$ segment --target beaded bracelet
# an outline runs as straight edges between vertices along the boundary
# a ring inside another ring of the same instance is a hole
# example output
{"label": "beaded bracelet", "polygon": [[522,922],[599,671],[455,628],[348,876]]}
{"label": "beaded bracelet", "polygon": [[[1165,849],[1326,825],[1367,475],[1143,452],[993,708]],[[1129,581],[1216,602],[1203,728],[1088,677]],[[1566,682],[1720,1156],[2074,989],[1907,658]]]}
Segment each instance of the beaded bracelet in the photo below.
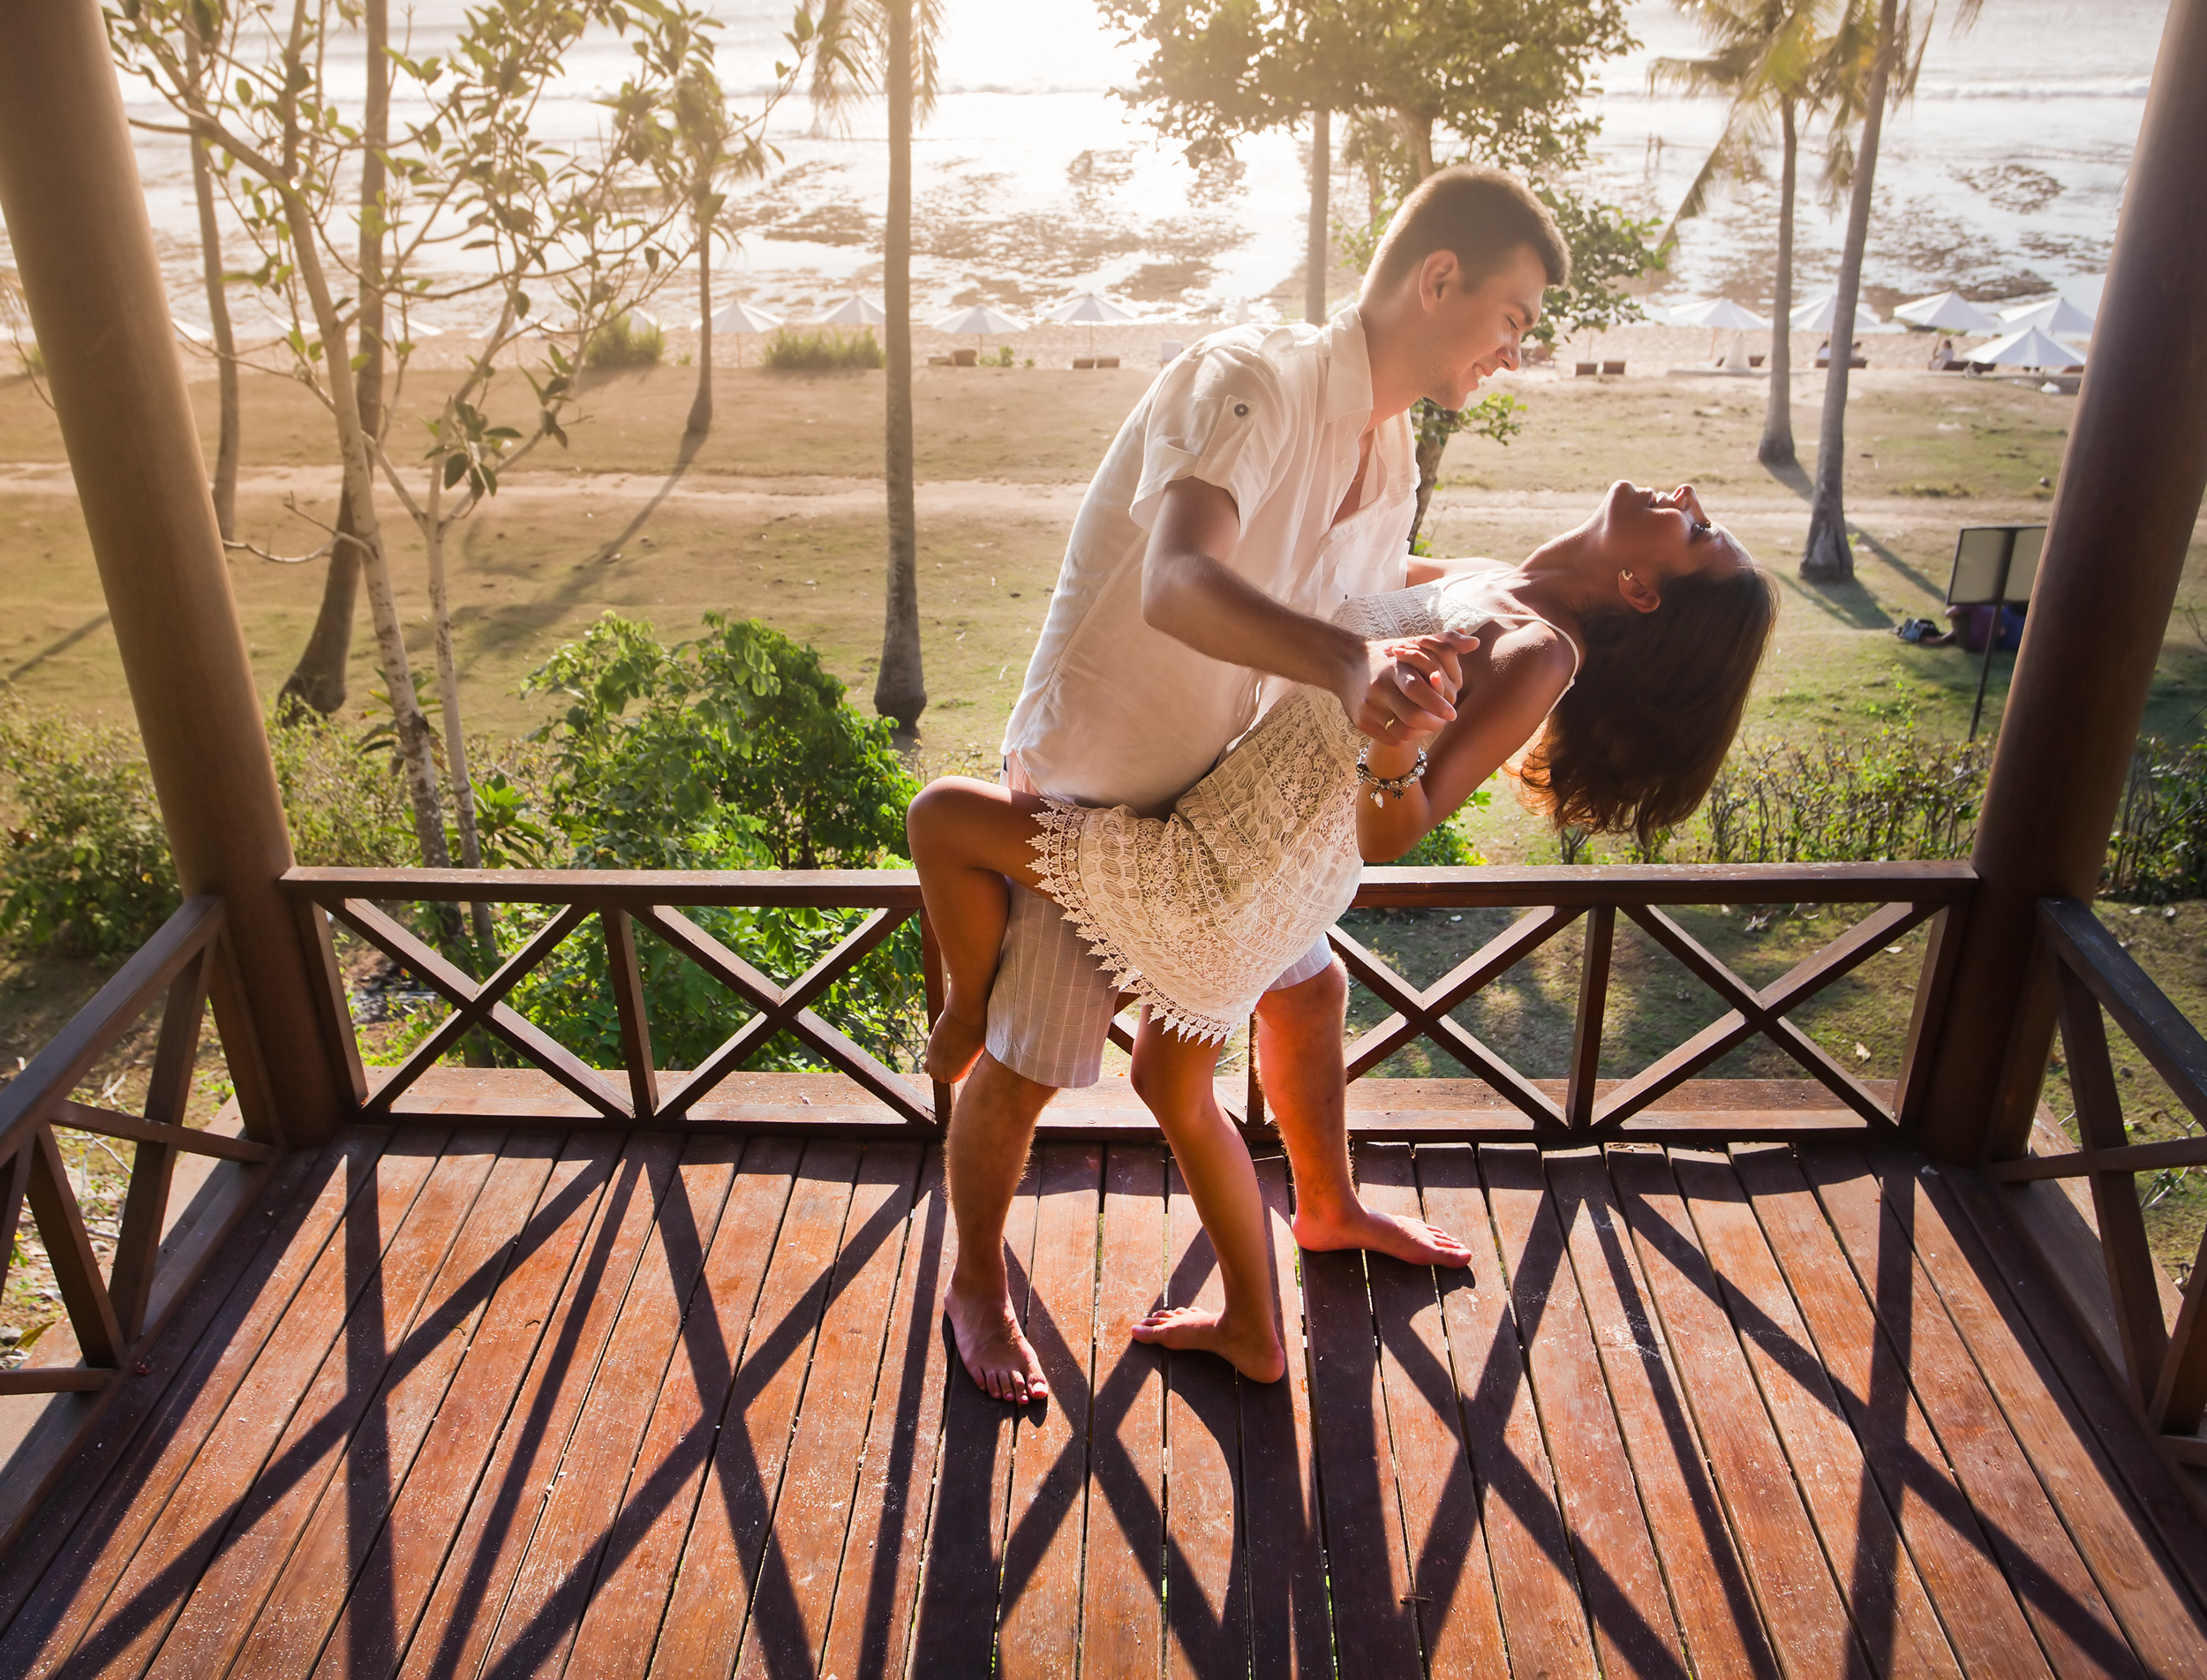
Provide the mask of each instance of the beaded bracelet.
{"label": "beaded bracelet", "polygon": [[1357,767],[1358,782],[1372,788],[1372,801],[1377,806],[1384,806],[1384,795],[1390,793],[1398,801],[1404,798],[1409,787],[1421,780],[1427,767],[1427,754],[1424,748],[1419,748],[1414,766],[1402,774],[1390,778],[1378,777],[1368,767],[1369,744],[1360,750]]}

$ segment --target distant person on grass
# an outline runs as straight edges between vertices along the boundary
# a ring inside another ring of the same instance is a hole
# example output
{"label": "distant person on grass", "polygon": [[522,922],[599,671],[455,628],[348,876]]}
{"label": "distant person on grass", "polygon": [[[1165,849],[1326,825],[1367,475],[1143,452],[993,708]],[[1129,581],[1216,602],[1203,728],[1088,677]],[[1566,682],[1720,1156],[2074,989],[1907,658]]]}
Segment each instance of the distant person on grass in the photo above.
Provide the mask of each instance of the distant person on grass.
{"label": "distant person on grass", "polygon": [[938,1078],[961,1074],[980,1051],[1008,919],[1007,880],[1056,902],[1111,976],[1142,1003],[1133,1083],[1157,1117],[1216,1250],[1223,1287],[1219,1308],[1164,1307],[1131,1328],[1137,1339],[1217,1352],[1254,1380],[1275,1381],[1285,1368],[1265,1212],[1246,1145],[1216,1108],[1212,1083],[1222,1042],[1350,905],[1363,861],[1398,858],[1530,743],[1517,768],[1529,802],[1555,822],[1653,837],[1699,805],[1729,747],[1775,614],[1773,586],[1736,541],[1708,520],[1690,486],[1665,493],[1620,481],[1585,523],[1542,545],[1518,567],[1476,561],[1434,582],[1348,599],[1333,614],[1344,663],[1363,644],[1385,644],[1405,682],[1419,677],[1458,706],[1443,727],[1389,717],[1375,741],[1359,735],[1338,689],[1305,684],[1286,694],[1164,818],[1073,803],[963,778],[937,780],[915,799],[907,823],[930,916],[941,942],[949,988],[930,1049]]}
{"label": "distant person on grass", "polygon": [[[1005,786],[1014,792],[1162,816],[1274,702],[1301,682],[1324,689],[1372,740],[1429,732],[1451,720],[1464,638],[1426,637],[1411,661],[1327,622],[1347,598],[1387,592],[1436,574],[1406,554],[1419,475],[1406,411],[1422,396],[1455,410],[1497,368],[1514,367],[1548,287],[1568,277],[1568,252],[1548,211],[1518,181],[1495,171],[1457,168],[1432,176],[1409,196],[1384,236],[1358,301],[1325,327],[1239,327],[1202,340],[1166,366],[1117,435],[1079,510],[1048,615],[1005,740]],[[973,1060],[951,1123],[946,1157],[960,1247],[945,1299],[963,1363],[984,1391],[1015,1404],[1043,1397],[1048,1387],[1010,1297],[1002,1234],[1039,1115],[1057,1089],[1095,1083],[1119,990],[1054,903],[1016,890],[984,1021],[970,996],[929,1058],[938,1076]],[[1355,1194],[1346,1145],[1342,1041],[1347,978],[1322,937],[1279,974],[1256,1006],[1254,1027],[1268,1099],[1295,1174],[1297,1239],[1308,1249],[1374,1248],[1415,1264],[1465,1265],[1469,1251],[1447,1232],[1367,1210]]]}

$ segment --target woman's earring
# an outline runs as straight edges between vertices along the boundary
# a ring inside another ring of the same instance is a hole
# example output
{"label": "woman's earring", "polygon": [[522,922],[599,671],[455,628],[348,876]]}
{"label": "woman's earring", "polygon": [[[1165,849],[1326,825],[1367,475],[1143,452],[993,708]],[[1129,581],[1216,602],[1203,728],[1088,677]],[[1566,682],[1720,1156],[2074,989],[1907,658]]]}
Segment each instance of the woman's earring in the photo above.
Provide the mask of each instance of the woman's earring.
{"label": "woman's earring", "polygon": [[1621,569],[1621,576],[1628,581],[1635,581],[1635,575],[1631,569]]}

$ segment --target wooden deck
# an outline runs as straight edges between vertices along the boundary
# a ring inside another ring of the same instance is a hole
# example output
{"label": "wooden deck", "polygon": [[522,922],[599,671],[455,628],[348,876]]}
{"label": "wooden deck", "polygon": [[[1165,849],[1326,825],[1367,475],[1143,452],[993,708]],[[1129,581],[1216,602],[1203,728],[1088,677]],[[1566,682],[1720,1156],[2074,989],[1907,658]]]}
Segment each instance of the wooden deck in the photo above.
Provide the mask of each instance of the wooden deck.
{"label": "wooden deck", "polygon": [[938,1151],[907,1141],[431,1129],[364,1130],[285,1163],[0,1569],[0,1674],[270,1676],[1005,1675],[2196,1675],[2207,1671],[2207,1529],[2026,1263],[2007,1251],[1989,1191],[1902,1157],[1774,1145],[1539,1154],[1523,1145],[1360,1145],[1367,1194],[1453,1227],[1475,1247],[1469,1277],[1294,1249],[1283,1164],[1262,1163],[1297,1360],[1282,1384],[1239,1384],[1221,1363],[1133,1346],[1122,1328],[1150,1305],[1214,1286],[1209,1252],[1165,1153],[1151,1143],[1050,1142],[1039,1149],[1009,1236],[1054,1400],[1015,1418],[952,1371],[936,1300],[953,1253]]}

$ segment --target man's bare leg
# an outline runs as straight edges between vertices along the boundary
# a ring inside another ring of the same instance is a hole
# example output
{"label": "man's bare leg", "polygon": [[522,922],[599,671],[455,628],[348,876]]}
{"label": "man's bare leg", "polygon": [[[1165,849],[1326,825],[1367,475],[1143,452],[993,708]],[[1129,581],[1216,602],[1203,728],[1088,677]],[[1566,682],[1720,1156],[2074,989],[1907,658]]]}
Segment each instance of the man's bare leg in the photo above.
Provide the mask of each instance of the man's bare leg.
{"label": "man's bare leg", "polygon": [[1453,1236],[1420,1220],[1400,1219],[1370,1211],[1355,1192],[1345,1133],[1345,1070],[1342,1050],[1348,979],[1337,958],[1327,969],[1300,983],[1266,993],[1257,1006],[1254,1030],[1266,1107],[1277,1126],[1292,1170],[1296,1202],[1294,1233],[1301,1247],[1314,1250],[1362,1248],[1387,1254],[1413,1265],[1468,1266],[1471,1252]]}
{"label": "man's bare leg", "polygon": [[946,1159],[952,1208],[958,1235],[958,1255],[944,1299],[961,1360],[975,1382],[992,1397],[1019,1405],[1047,1397],[1048,1386],[1011,1298],[1003,1235],[1039,1115],[1055,1092],[1010,1070],[983,1051],[960,1091],[948,1133]]}

